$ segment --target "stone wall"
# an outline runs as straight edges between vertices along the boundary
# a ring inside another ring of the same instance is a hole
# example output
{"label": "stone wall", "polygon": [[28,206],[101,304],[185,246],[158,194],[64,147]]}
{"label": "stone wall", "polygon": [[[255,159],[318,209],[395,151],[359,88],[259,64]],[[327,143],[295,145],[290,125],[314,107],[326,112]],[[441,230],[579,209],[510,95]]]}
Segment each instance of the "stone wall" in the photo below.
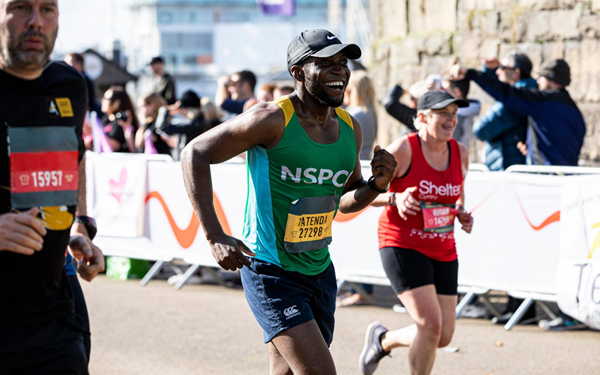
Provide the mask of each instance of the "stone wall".
{"label": "stone wall", "polygon": [[[468,67],[479,68],[484,57],[502,56],[512,51],[520,51],[528,54],[534,65],[534,71],[545,59],[564,58],[571,65],[572,83],[568,89],[584,114],[587,124],[587,134],[581,157],[587,164],[596,165],[600,163],[600,0],[370,0],[372,22],[375,41],[373,59],[370,69],[380,99],[394,83],[401,83],[405,88],[433,73],[441,73],[456,61]],[[380,126],[379,143],[387,144],[404,132],[405,128],[382,110],[380,114]],[[481,99],[485,110],[493,101],[473,83],[470,96]],[[472,143],[473,157],[477,162],[479,145]]]}

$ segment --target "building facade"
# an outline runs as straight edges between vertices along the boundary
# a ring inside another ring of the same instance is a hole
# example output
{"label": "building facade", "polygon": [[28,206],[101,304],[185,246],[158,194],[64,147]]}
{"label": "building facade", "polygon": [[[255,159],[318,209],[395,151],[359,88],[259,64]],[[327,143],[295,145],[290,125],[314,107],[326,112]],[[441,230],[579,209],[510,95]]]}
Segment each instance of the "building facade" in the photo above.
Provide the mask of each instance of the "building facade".
{"label": "building facade", "polygon": [[[312,28],[328,28],[328,0],[296,0],[296,15],[292,17],[262,14],[253,0],[129,0],[134,26],[133,45],[128,47],[129,67],[133,72],[147,72],[147,64],[153,56],[161,55],[165,58],[167,71],[176,78],[178,85],[177,90],[179,94],[188,89],[193,89],[201,95],[212,97],[216,88],[216,80],[220,75],[229,74],[244,69],[252,70],[259,78],[259,82],[272,73],[286,69],[286,50],[291,39],[301,31]],[[140,91],[144,89],[144,81],[142,76]]]}

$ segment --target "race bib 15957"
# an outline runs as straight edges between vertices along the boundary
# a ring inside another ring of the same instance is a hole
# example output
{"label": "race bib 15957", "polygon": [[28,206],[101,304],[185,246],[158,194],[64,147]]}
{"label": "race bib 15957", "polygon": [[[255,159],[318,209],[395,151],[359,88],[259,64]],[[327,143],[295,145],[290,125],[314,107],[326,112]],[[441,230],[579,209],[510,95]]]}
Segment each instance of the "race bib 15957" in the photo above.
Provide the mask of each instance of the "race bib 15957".
{"label": "race bib 15957", "polygon": [[9,132],[11,199],[12,208],[18,209],[47,206],[71,206],[77,204],[78,192],[78,140],[73,127],[10,127]]}

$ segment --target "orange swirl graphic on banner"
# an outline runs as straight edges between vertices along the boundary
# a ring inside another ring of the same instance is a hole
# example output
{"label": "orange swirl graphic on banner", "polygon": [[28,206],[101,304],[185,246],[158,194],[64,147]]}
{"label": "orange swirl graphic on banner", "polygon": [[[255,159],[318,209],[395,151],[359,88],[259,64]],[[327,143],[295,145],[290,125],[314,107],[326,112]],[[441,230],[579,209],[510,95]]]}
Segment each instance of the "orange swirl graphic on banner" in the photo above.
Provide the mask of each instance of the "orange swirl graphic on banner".
{"label": "orange swirl graphic on banner", "polygon": [[335,222],[346,222],[352,220],[358,216],[366,210],[368,208],[365,208],[357,212],[349,213],[343,213],[339,210],[334,219]]}
{"label": "orange swirl graphic on banner", "polygon": [[535,231],[539,231],[549,225],[555,222],[559,222],[561,217],[561,213],[560,210],[555,212],[547,218],[539,225],[537,226],[532,223],[529,218],[523,206],[519,197],[515,194],[516,198],[520,208],[527,222]]}
{"label": "orange swirl graphic on banner", "polygon": [[[185,249],[189,248],[195,240],[200,224],[195,214],[192,214],[190,222],[187,228],[183,229],[180,229],[174,219],[169,208],[164,199],[159,192],[154,191],[149,193],[145,200],[145,204],[151,199],[156,199],[161,205],[166,215],[172,230],[180,246]],[[213,192],[213,202],[217,217],[222,226],[225,233],[231,236],[231,233],[229,225],[223,209],[217,196]]]}

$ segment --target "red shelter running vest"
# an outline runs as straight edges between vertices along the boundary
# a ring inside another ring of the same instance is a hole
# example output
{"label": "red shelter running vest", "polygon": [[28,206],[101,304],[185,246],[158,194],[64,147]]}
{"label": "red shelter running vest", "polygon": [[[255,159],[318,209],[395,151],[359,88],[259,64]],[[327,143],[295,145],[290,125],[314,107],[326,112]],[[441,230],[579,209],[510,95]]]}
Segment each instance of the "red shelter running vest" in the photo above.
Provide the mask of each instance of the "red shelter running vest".
{"label": "red shelter running vest", "polygon": [[[437,171],[430,166],[423,155],[421,144],[417,132],[407,135],[412,151],[412,157],[410,169],[406,176],[392,180],[389,191],[400,193],[411,187],[417,187],[412,196],[421,203],[422,211],[418,211],[416,215],[409,215],[406,221],[399,216],[397,207],[391,206],[386,206],[380,217],[378,230],[379,248],[390,247],[398,247],[412,249],[418,251],[432,259],[440,261],[454,261],[457,257],[454,235],[454,216],[450,207],[455,205],[461,194],[463,182],[463,177],[460,150],[458,144],[454,139],[450,139],[450,160],[449,167],[443,171]],[[428,211],[425,223],[423,208],[431,207]],[[432,213],[441,215],[434,219]]]}

